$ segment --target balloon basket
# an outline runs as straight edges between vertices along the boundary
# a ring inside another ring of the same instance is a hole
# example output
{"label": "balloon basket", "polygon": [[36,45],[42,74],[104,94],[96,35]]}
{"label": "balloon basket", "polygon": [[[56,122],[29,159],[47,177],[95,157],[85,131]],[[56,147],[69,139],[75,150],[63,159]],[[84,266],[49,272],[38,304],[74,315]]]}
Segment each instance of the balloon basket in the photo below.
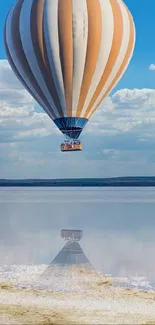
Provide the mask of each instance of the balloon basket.
{"label": "balloon basket", "polygon": [[62,152],[77,151],[82,151],[82,145],[80,141],[78,140],[65,140],[61,145],[60,147]]}

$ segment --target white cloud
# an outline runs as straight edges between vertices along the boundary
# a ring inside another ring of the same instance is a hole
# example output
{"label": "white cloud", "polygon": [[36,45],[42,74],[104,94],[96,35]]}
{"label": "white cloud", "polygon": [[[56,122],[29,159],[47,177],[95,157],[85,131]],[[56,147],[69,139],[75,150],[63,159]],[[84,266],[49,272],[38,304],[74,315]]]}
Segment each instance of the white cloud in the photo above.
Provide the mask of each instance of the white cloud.
{"label": "white cloud", "polygon": [[7,61],[5,60],[0,60],[0,127],[1,125],[0,134],[0,142],[6,141],[8,137],[8,141],[12,141],[21,140],[33,137],[41,137],[46,136],[55,132],[57,134],[59,132],[45,112],[36,112],[35,109],[36,102],[27,91],[23,88],[18,80],[14,75]]}
{"label": "white cloud", "polygon": [[[155,89],[123,89],[118,91],[108,98],[105,102],[92,117],[91,121],[86,129],[86,133],[103,134],[117,134],[129,132],[136,132],[141,136],[142,132],[144,137],[147,133],[151,134],[154,138],[155,118]],[[108,111],[107,107],[108,105],[109,111]]]}
{"label": "white cloud", "polygon": [[149,70],[154,71],[155,71],[155,64],[151,64],[149,67]]}
{"label": "white cloud", "polygon": [[18,133],[18,134],[13,137],[14,140],[19,139],[17,140],[21,139],[20,140],[33,137],[42,137],[47,136],[51,134],[51,132],[50,132],[46,129],[44,128],[39,129],[27,130],[26,130]]}
{"label": "white cloud", "polygon": [[127,109],[132,109],[147,110],[151,108],[155,107],[155,90],[153,89],[147,89],[143,88],[145,89],[132,89],[134,90],[128,89],[123,89],[116,92],[112,97],[112,101],[115,106],[116,109],[122,108]]}

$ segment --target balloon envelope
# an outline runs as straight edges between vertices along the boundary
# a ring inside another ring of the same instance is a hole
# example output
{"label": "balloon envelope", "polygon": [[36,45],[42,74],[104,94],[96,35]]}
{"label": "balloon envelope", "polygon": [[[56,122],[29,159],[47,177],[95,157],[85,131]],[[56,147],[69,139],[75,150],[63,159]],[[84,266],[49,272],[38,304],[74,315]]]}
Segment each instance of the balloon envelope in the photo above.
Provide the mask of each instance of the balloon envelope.
{"label": "balloon envelope", "polygon": [[24,86],[29,92],[43,108],[61,131],[65,134],[74,139],[78,138],[84,127],[93,114],[102,103],[115,86],[122,76],[127,68],[133,53],[135,41],[135,29],[132,17],[128,9],[122,0],[18,0],[10,10],[6,20],[4,36],[5,47],[9,63],[16,75]]}

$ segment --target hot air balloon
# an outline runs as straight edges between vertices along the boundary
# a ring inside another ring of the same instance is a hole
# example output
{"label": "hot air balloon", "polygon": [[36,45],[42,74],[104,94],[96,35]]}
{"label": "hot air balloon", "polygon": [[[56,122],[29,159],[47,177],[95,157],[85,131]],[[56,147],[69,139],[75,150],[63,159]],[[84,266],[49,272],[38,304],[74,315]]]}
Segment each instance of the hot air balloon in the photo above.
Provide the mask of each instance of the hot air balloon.
{"label": "hot air balloon", "polygon": [[80,134],[92,116],[104,101],[123,75],[128,66],[133,54],[135,42],[135,28],[132,16],[127,7],[122,0],[17,0],[16,4],[11,8],[6,18],[4,34],[4,40],[7,57],[12,69],[23,85],[54,122],[59,129],[65,136],[67,140],[61,146],[62,151],[82,150],[82,145],[79,139]]}

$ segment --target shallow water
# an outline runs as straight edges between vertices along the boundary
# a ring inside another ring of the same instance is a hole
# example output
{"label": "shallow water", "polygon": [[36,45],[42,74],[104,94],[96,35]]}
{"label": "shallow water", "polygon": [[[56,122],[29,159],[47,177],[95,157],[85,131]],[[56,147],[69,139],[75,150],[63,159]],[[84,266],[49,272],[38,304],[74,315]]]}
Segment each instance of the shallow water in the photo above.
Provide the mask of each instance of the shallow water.
{"label": "shallow water", "polygon": [[155,220],[154,216],[155,206],[155,188],[63,188],[0,188],[0,265],[17,264],[27,265],[28,263],[37,264],[49,264],[64,244],[63,240],[60,236],[60,232],[62,228],[83,229],[83,238],[80,243],[85,253],[95,268],[102,273],[127,278],[131,286],[138,281],[135,279],[141,279],[146,286],[154,286],[155,272]]}

